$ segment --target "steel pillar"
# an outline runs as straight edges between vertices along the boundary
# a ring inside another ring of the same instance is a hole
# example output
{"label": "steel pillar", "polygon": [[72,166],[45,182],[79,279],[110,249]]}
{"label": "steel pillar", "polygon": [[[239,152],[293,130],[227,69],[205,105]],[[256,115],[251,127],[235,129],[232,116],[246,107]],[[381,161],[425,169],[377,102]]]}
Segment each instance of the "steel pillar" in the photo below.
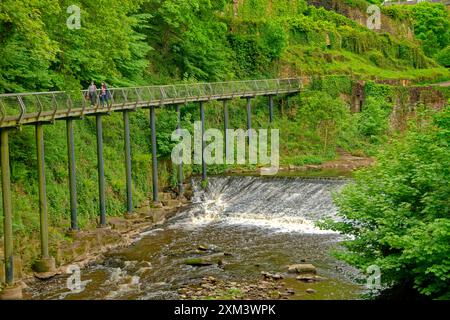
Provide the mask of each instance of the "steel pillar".
{"label": "steel pillar", "polygon": [[251,127],[251,99],[249,96],[247,99],[247,103],[246,107],[247,111],[247,122],[248,136],[248,140],[249,146],[251,143],[252,136]]}
{"label": "steel pillar", "polygon": [[152,159],[152,172],[153,194],[153,199],[154,203],[159,201],[158,196],[158,183],[157,160],[157,156],[156,133],[156,126],[155,107],[151,105],[150,110],[150,115],[151,137]]}
{"label": "steel pillar", "polygon": [[[179,194],[180,198],[182,196],[184,191],[183,184],[183,163],[181,158],[181,161],[179,165],[178,166],[178,180]],[[177,126],[178,134],[181,134],[181,106],[179,105],[177,105],[177,110],[178,122]]]}
{"label": "steel pillar", "polygon": [[97,149],[98,171],[99,197],[100,222],[99,225],[101,227],[106,227],[106,217],[105,182],[104,169],[103,146],[103,137],[102,118],[102,114],[96,114],[96,122],[97,144]]}
{"label": "steel pillar", "polygon": [[269,120],[271,124],[273,121],[273,95],[269,95]]}
{"label": "steel pillar", "polygon": [[77,201],[76,178],[76,172],[75,151],[74,140],[73,123],[73,119],[67,119],[66,122],[68,157],[69,184],[70,196],[71,223],[70,230],[75,231],[79,230],[78,226],[77,213]]}
{"label": "steel pillar", "polygon": [[126,183],[127,205],[127,214],[132,214],[133,212],[132,190],[131,155],[130,129],[129,120],[129,111],[125,110],[123,113],[124,131],[124,143],[125,159],[126,179]]}
{"label": "steel pillar", "polygon": [[2,190],[3,214],[4,242],[5,277],[5,283],[8,285],[14,285],[14,269],[13,246],[12,219],[12,204],[11,191],[10,174],[9,151],[9,144],[8,129],[0,129],[1,156]]}
{"label": "steel pillar", "polygon": [[206,164],[204,156],[204,151],[206,147],[205,138],[204,140],[205,128],[205,119],[204,106],[203,102],[200,102],[200,108],[201,124],[202,144],[202,181],[206,181],[207,175],[207,171]]}
{"label": "steel pillar", "polygon": [[47,206],[46,189],[45,166],[44,143],[44,139],[43,126],[40,122],[35,126],[36,136],[37,157],[38,173],[39,197],[40,224],[41,256],[44,260],[45,259],[49,258],[48,237],[48,221]]}
{"label": "steel pillar", "polygon": [[227,131],[229,127],[229,117],[227,100],[223,100],[224,114],[224,136],[225,154],[225,158],[228,153],[228,142]]}

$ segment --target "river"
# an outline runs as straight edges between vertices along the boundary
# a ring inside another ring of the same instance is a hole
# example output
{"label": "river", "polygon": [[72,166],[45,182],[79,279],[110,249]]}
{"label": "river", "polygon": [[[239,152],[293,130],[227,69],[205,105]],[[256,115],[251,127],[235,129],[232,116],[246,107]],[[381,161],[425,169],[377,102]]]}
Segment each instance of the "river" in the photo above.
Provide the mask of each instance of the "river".
{"label": "river", "polygon": [[[356,270],[338,261],[330,254],[330,250],[336,248],[343,237],[339,234],[316,227],[315,222],[324,218],[336,219],[336,209],[331,199],[331,193],[340,189],[347,181],[342,180],[293,178],[289,177],[279,178],[235,177],[210,177],[207,191],[201,190],[199,183],[194,181],[194,195],[192,205],[161,225],[144,233],[129,247],[110,252],[102,263],[92,264],[81,270],[82,291],[74,292],[67,288],[67,275],[60,275],[46,281],[32,284],[25,292],[31,299],[177,299],[186,297],[180,288],[194,288],[202,284],[206,277],[212,277],[223,283],[235,285],[237,292],[245,291],[247,284],[258,287],[263,278],[262,271],[280,275],[284,278],[277,281],[280,292],[289,288],[290,294],[284,299],[359,299],[365,289],[356,282],[361,276]],[[295,275],[287,273],[287,266],[298,263],[310,263],[317,267],[317,274],[324,279],[313,283],[296,280]],[[187,261],[206,256],[220,256],[219,262],[204,266],[188,265]]]}

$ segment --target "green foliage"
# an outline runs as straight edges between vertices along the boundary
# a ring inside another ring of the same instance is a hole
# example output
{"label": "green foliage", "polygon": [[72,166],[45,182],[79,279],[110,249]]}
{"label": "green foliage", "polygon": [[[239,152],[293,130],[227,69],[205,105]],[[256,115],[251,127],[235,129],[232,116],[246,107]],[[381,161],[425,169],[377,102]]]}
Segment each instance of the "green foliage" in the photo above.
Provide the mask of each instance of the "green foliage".
{"label": "green foliage", "polygon": [[444,4],[423,2],[413,6],[392,6],[383,8],[383,12],[389,16],[399,21],[411,24],[415,36],[421,43],[425,54],[431,57],[435,56],[439,51],[447,47],[450,43],[450,25],[449,12]]}
{"label": "green foliage", "polygon": [[413,288],[422,294],[431,298],[450,298],[450,292],[450,218],[450,189],[448,183],[450,172],[450,106],[431,119],[425,115],[418,118],[414,129],[405,136],[393,142],[380,154],[376,165],[357,174],[355,182],[345,187],[341,194],[336,195],[336,202],[339,208],[339,215],[344,219],[342,222],[326,224],[330,227],[355,238],[344,243],[347,250],[337,254],[344,260],[364,270],[372,264],[381,267],[381,279],[384,285],[396,287]]}
{"label": "green foliage", "polygon": [[[79,89],[81,84],[86,85],[90,80],[105,81],[114,84],[118,84],[141,80],[148,65],[146,55],[150,48],[144,41],[144,36],[135,30],[145,26],[148,15],[134,15],[142,1],[115,0],[111,1],[82,1],[82,3],[70,1],[25,0],[20,2],[14,1],[2,1],[0,15],[0,56],[7,58],[0,61],[0,92],[51,89]],[[66,13],[67,7],[75,4],[81,7],[81,29],[70,30],[65,24],[70,15]]]}
{"label": "green foliage", "polygon": [[157,71],[163,72],[172,77],[181,78],[194,78],[200,80],[220,80],[228,77],[230,72],[230,50],[226,46],[226,40],[227,26],[216,18],[216,12],[223,10],[225,1],[194,0],[190,1],[164,0],[149,0],[143,7],[143,11],[151,13],[153,17],[150,22],[150,26],[146,32],[151,45],[156,51],[151,55],[156,63]]}
{"label": "green foliage", "polygon": [[414,32],[417,38],[421,40],[424,48],[424,51],[427,55],[432,56],[436,54],[440,49],[444,48],[450,44],[450,24],[449,13],[445,5],[441,4],[419,3],[421,4],[416,5],[411,8],[414,21]]}
{"label": "green foliage", "polygon": [[237,76],[244,78],[248,76],[255,76],[264,72],[267,67],[269,63],[269,59],[255,36],[251,36],[229,35],[229,41],[230,45],[234,52],[235,59],[237,68],[236,73]]}
{"label": "green foliage", "polygon": [[358,129],[362,136],[368,137],[374,142],[378,140],[381,136],[387,133],[388,125],[388,117],[392,110],[392,106],[383,101],[372,97],[368,97],[362,107],[362,111],[359,116]]}
{"label": "green foliage", "polygon": [[450,45],[447,46],[447,47],[443,49],[436,55],[436,59],[438,62],[440,64],[445,67],[449,68],[450,66]]}

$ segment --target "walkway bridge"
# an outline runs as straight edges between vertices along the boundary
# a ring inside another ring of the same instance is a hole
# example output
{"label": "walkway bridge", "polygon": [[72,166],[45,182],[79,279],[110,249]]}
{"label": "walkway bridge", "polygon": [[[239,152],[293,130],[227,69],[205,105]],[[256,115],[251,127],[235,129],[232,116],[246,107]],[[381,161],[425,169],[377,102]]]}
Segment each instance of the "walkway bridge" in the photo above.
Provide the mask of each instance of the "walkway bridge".
{"label": "walkway bridge", "polygon": [[[243,98],[247,100],[247,129],[251,129],[251,99],[260,96],[268,97],[269,121],[273,120],[273,97],[279,95],[291,95],[299,93],[302,88],[302,81],[296,77],[290,79],[277,79],[204,83],[118,88],[109,88],[109,99],[100,102],[100,90],[96,93],[94,106],[87,98],[88,91],[18,93],[0,94],[0,128],[2,192],[4,225],[5,281],[7,285],[14,286],[14,273],[11,188],[9,154],[9,135],[14,133],[15,129],[24,125],[35,125],[36,135],[40,222],[41,230],[41,259],[35,264],[37,272],[51,272],[55,267],[55,260],[49,255],[48,238],[47,205],[44,151],[44,134],[43,127],[62,120],[66,121],[69,178],[68,185],[70,200],[71,221],[70,230],[78,231],[77,212],[76,167],[74,142],[73,121],[88,116],[95,116],[96,122],[100,227],[106,226],[105,185],[103,151],[103,136],[102,117],[113,112],[123,113],[124,131],[124,163],[126,173],[127,214],[133,213],[132,196],[131,157],[129,112],[141,108],[148,108],[150,112],[150,129],[151,137],[153,201],[158,202],[157,152],[156,147],[155,108],[176,105],[178,114],[178,129],[180,129],[181,118],[180,113],[181,106],[187,103],[199,103],[203,134],[205,129],[204,103],[215,100],[223,101],[224,121],[224,130],[228,130],[228,109],[227,102],[236,98]],[[179,190],[182,194],[183,179],[182,164],[178,171]],[[202,158],[202,178],[206,180],[206,164]],[[202,145],[205,149],[205,140]]]}

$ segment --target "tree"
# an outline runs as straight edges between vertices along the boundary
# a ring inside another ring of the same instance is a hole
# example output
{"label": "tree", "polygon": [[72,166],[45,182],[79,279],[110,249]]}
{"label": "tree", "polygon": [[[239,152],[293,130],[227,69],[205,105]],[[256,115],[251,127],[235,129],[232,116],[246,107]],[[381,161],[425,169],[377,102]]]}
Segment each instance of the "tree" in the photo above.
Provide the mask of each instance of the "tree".
{"label": "tree", "polygon": [[230,56],[230,51],[226,44],[227,25],[218,19],[218,13],[223,10],[226,1],[192,0],[187,1],[173,0],[150,0],[143,7],[144,12],[152,13],[153,17],[150,22],[150,26],[147,32],[150,45],[155,49],[153,57],[157,62],[158,71],[163,72],[172,77],[194,78],[200,80],[218,80],[226,78],[231,71],[229,60]]}
{"label": "tree", "polygon": [[336,253],[340,258],[363,270],[372,264],[380,267],[382,276],[381,281],[392,288],[406,288],[427,297],[450,299],[450,186],[448,182],[450,178],[450,105],[431,119],[424,118],[420,119],[413,130],[404,137],[392,143],[379,157],[376,165],[357,174],[354,182],[345,187],[343,191],[334,197],[339,209],[339,216],[344,219],[340,222],[327,222],[326,226],[350,236],[355,240],[344,241],[344,246],[347,250]]}
{"label": "tree", "polygon": [[450,22],[448,10],[443,4],[420,3],[411,8],[414,22],[414,33],[418,39],[422,40],[424,51],[428,56],[433,56],[441,49],[445,48],[450,42]]}

